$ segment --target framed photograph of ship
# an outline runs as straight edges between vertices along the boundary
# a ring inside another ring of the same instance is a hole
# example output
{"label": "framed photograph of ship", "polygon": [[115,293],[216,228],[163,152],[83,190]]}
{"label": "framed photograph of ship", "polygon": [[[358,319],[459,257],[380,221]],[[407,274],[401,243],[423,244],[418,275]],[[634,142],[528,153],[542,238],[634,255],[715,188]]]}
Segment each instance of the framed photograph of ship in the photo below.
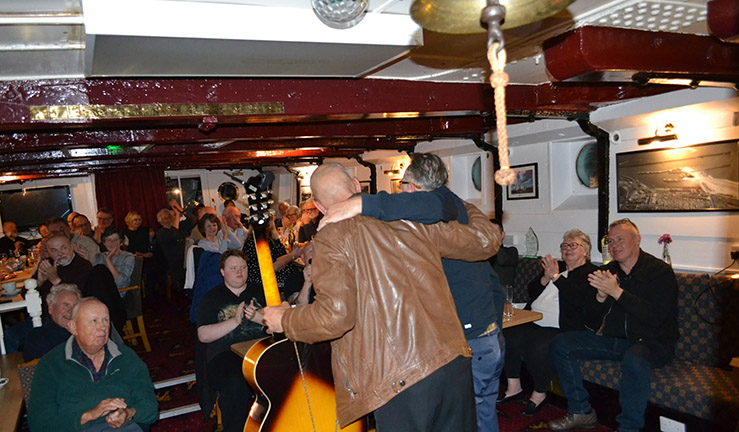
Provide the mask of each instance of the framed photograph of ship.
{"label": "framed photograph of ship", "polygon": [[617,190],[618,212],[625,212],[735,211],[739,210],[739,140],[731,140],[687,147],[639,151],[616,154],[617,174]]}
{"label": "framed photograph of ship", "polygon": [[539,194],[538,185],[538,163],[532,163],[514,166],[509,167],[515,172],[516,177],[514,183],[510,185],[506,188],[507,200],[537,199]]}

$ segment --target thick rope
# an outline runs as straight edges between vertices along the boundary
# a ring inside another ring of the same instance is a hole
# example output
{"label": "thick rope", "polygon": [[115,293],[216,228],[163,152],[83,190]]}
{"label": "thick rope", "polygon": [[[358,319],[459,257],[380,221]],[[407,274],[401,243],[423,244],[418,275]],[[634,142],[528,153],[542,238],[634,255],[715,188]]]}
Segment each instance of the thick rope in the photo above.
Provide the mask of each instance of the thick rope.
{"label": "thick rope", "polygon": [[507,186],[513,184],[515,180],[515,172],[510,167],[508,152],[508,139],[506,125],[505,88],[509,82],[509,78],[504,69],[506,62],[506,53],[505,49],[497,50],[501,43],[496,41],[489,46],[488,50],[487,57],[491,67],[490,83],[494,90],[494,97],[496,120],[496,126],[498,134],[498,149],[500,165],[500,169],[495,173],[495,181],[502,186]]}

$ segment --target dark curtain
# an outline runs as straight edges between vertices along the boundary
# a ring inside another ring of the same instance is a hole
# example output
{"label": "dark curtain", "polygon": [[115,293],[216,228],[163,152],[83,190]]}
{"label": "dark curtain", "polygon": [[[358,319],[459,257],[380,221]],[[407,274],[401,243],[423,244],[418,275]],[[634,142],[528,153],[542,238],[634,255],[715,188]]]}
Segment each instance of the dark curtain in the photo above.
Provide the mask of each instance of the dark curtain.
{"label": "dark curtain", "polygon": [[[145,170],[134,170],[118,172],[111,172],[95,174],[95,188],[98,208],[107,208],[113,211],[115,218],[115,225],[122,229],[126,228],[124,218],[129,211],[138,211],[142,216],[144,226],[155,229],[159,228],[156,218],[156,213],[161,209],[167,207],[166,198],[166,184],[164,170],[152,168]],[[95,215],[91,215],[90,219],[95,226]]]}

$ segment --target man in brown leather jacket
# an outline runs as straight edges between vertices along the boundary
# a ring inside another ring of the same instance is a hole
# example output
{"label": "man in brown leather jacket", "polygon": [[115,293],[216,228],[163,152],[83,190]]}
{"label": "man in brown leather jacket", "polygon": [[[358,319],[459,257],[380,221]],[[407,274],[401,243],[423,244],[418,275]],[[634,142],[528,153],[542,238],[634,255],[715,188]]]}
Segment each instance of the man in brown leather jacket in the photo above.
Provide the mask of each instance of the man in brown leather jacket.
{"label": "man in brown leather jacket", "polygon": [[[287,304],[265,309],[264,322],[272,332],[284,332],[288,339],[310,343],[332,339],[332,368],[336,392],[337,415],[341,428],[374,410],[378,432],[399,431],[475,431],[477,427],[470,361],[471,350],[467,344],[441,264],[441,257],[471,261],[485,260],[501,246],[497,231],[483,214],[473,206],[466,204],[470,222],[466,226],[457,223],[426,225],[404,221],[386,223],[373,218],[358,216],[326,226],[314,239],[313,280],[316,296],[313,304],[290,309]],[[362,191],[357,178],[350,178],[339,164],[323,164],[311,176],[311,186],[316,205],[322,212]]]}

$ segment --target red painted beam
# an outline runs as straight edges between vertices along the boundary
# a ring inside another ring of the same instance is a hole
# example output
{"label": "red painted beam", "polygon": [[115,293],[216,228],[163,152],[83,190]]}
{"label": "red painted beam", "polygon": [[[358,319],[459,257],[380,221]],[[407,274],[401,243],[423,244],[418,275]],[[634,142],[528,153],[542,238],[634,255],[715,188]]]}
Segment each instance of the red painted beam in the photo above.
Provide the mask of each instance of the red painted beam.
{"label": "red painted beam", "polygon": [[[464,84],[362,79],[358,80],[253,80],[249,79],[201,80],[123,80],[118,79],[74,80],[61,80],[0,82],[0,92],[3,96],[0,106],[0,125],[6,129],[13,126],[32,125],[36,127],[47,126],[49,122],[31,122],[29,106],[84,105],[118,106],[122,105],[183,104],[283,103],[285,113],[275,116],[247,116],[243,121],[272,121],[276,117],[303,117],[335,115],[353,115],[359,118],[373,114],[414,113],[455,113],[488,112],[492,110],[492,90],[484,84]],[[87,123],[112,123],[121,121],[101,120],[53,121],[57,125],[77,126]],[[178,118],[166,118],[171,122]]]}
{"label": "red painted beam", "polygon": [[605,27],[582,27],[546,41],[543,45],[547,69],[556,80],[587,80],[594,76],[601,80],[608,80],[608,72],[624,72],[614,79],[623,81],[625,75],[627,81],[635,73],[641,72],[665,74],[673,74],[696,79],[735,82],[739,82],[739,45],[722,42],[710,36],[624,29]]}
{"label": "red painted beam", "polygon": [[0,154],[9,152],[50,150],[62,147],[104,147],[110,145],[123,145],[128,146],[150,144],[165,144],[219,142],[232,140],[269,141],[279,139],[292,139],[298,137],[346,138],[355,137],[390,137],[414,135],[432,136],[439,135],[481,134],[486,132],[492,128],[492,118],[486,119],[479,116],[472,117],[441,117],[381,120],[370,120],[354,122],[290,123],[250,124],[218,127],[206,135],[195,128],[182,129],[148,128],[142,129],[66,131],[45,133],[37,131],[20,132],[0,134]]}
{"label": "red painted beam", "polygon": [[739,42],[739,1],[735,0],[710,0],[707,5],[707,22],[710,33],[721,40],[733,42]]}

